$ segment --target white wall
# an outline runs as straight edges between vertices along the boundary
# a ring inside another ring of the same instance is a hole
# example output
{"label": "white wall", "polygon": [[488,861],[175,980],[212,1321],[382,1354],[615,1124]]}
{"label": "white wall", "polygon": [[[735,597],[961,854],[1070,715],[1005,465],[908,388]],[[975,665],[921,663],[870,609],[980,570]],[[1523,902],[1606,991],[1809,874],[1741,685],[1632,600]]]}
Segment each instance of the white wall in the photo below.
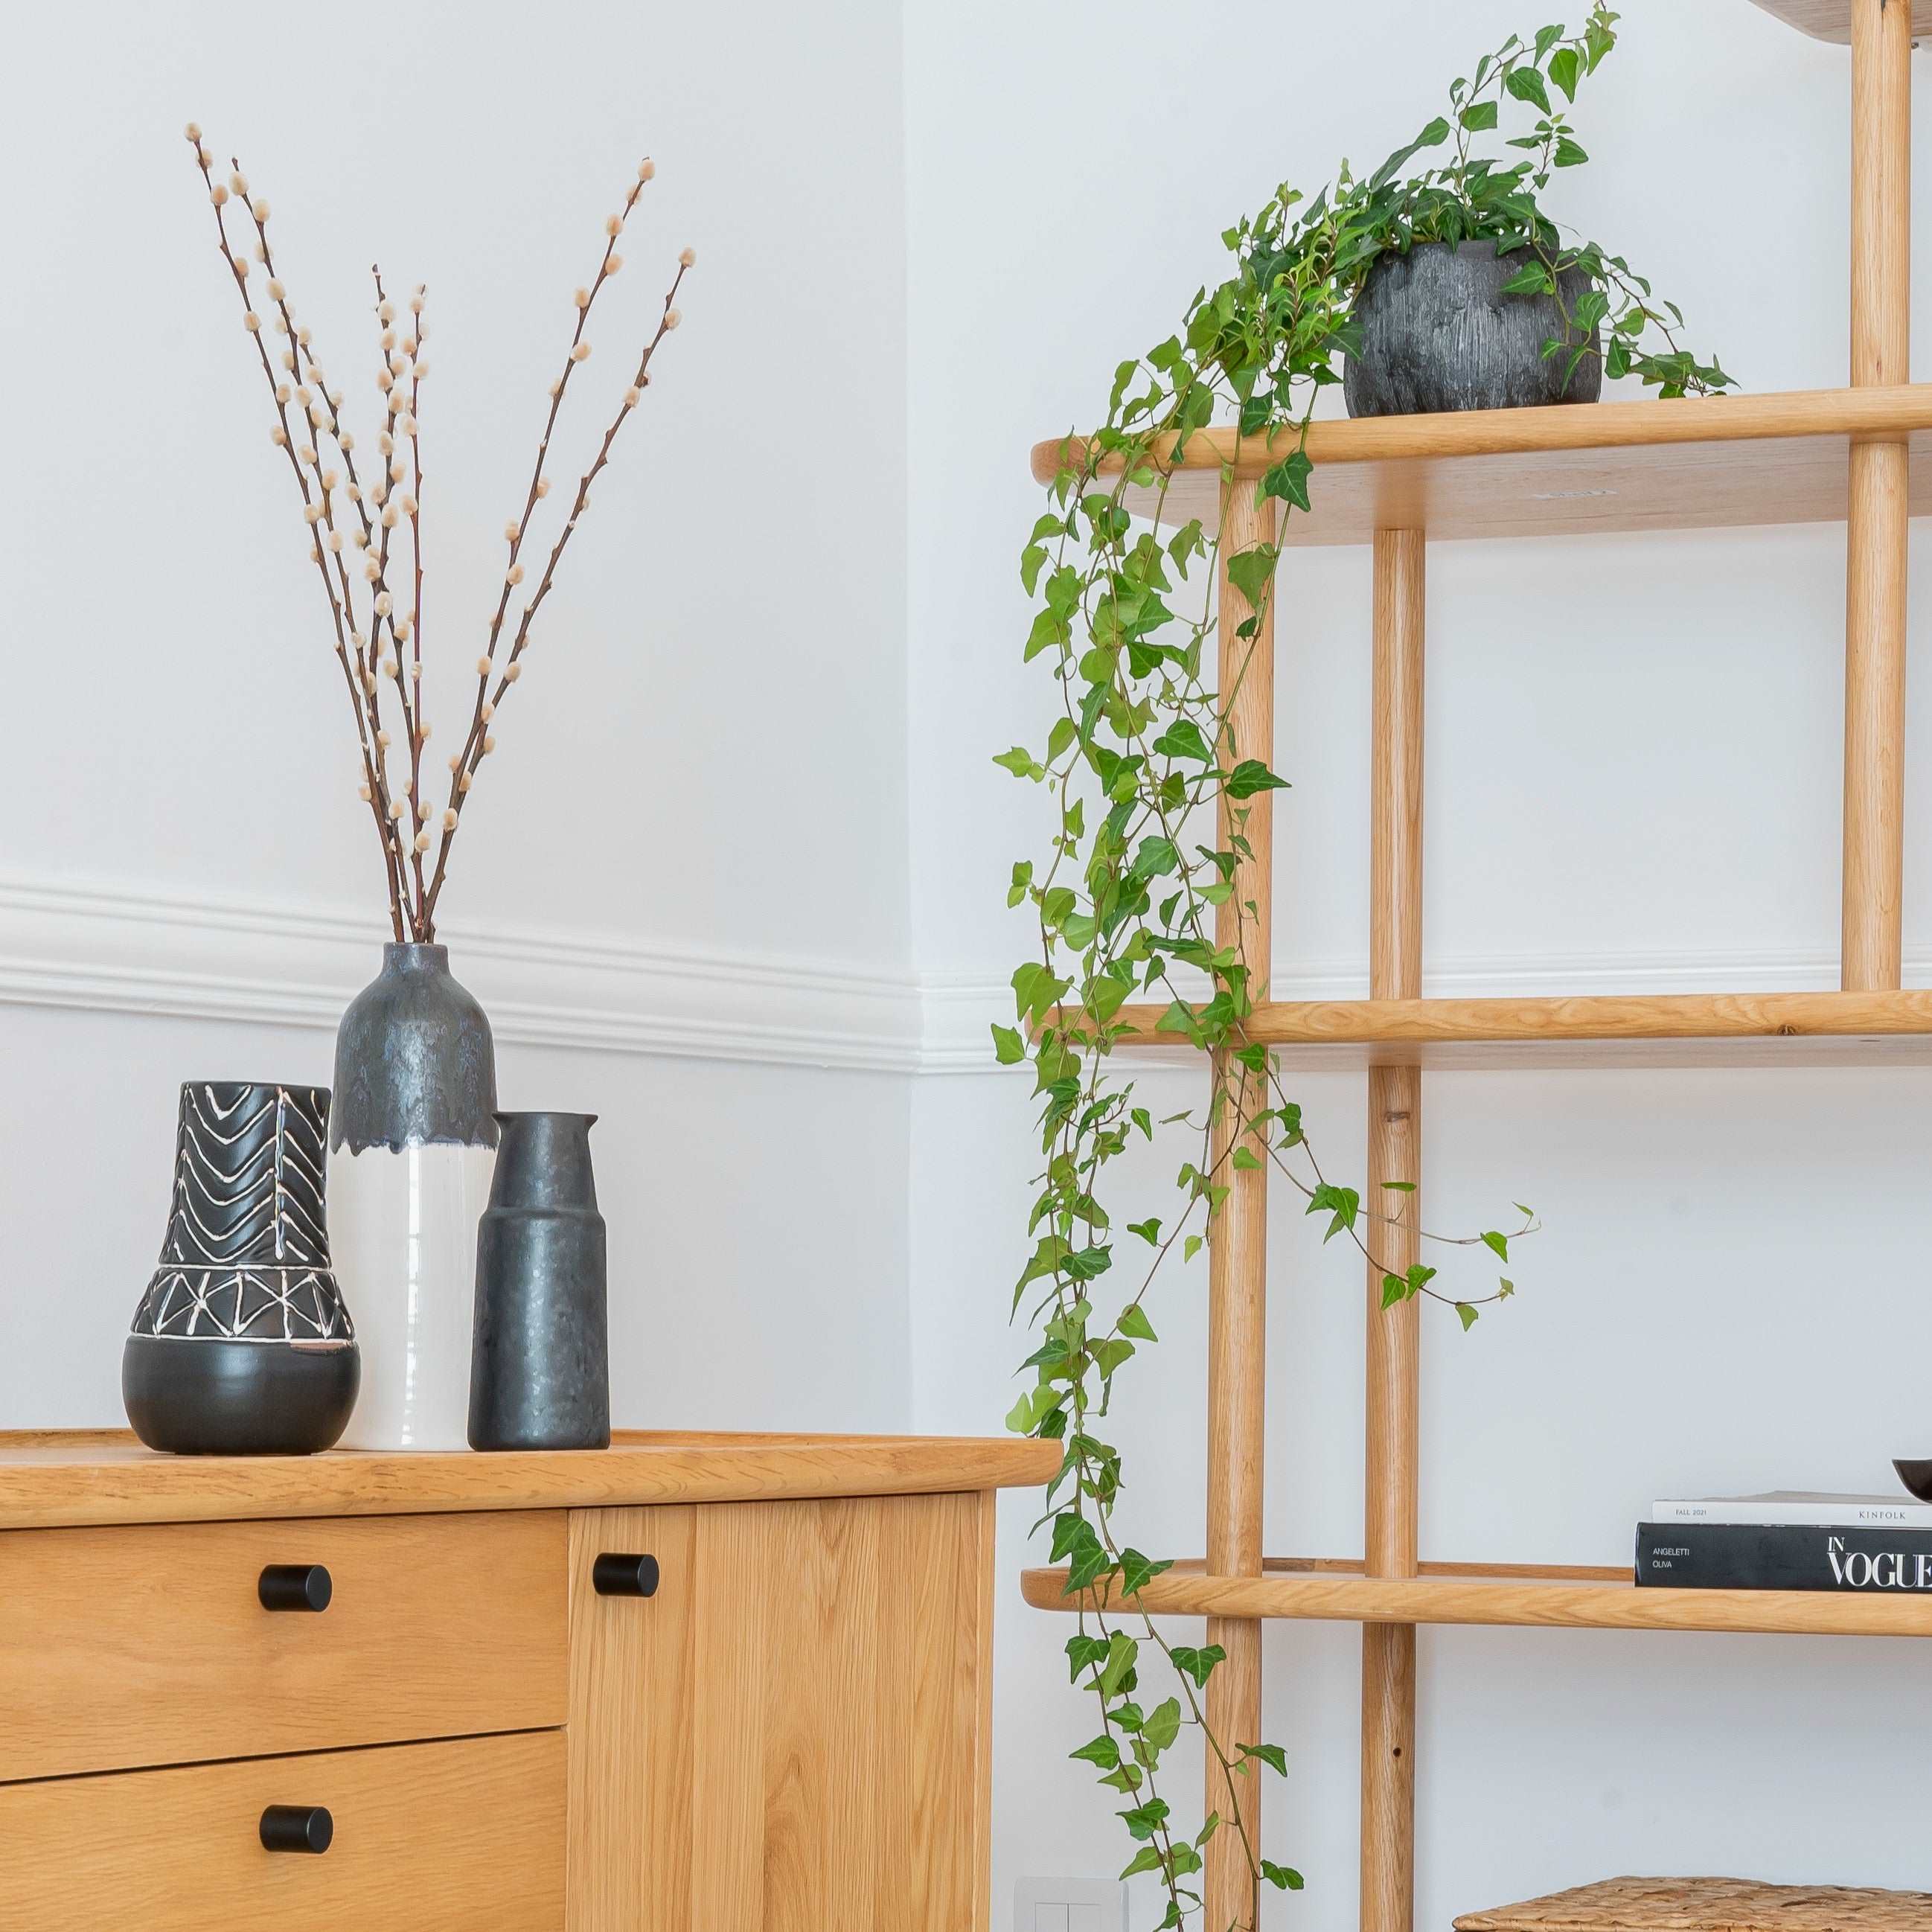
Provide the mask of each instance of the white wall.
{"label": "white wall", "polygon": [[[1167,334],[1195,286],[1224,272],[1218,232],[1286,176],[1314,188],[1343,152],[1370,166],[1424,122],[1481,49],[1547,17],[1506,0],[1352,9],[1222,0],[907,9],[914,938],[926,972],[997,986],[1024,948],[1003,893],[1011,860],[1045,849],[1042,799],[986,762],[1044,725],[1044,680],[1018,662],[1027,615],[1012,560],[1040,503],[1024,465],[1033,440],[1094,419],[1117,361]],[[1451,1231],[1488,1225],[1525,1198],[1549,1224],[1513,1268],[1521,1296],[1463,1338],[1452,1321],[1425,1324],[1424,1554],[1433,1558],[1624,1562],[1642,1502],[1671,1490],[1889,1486],[1888,1457],[1932,1438],[1917,1364],[1932,1339],[1922,1259],[1932,1230],[1926,1076],[1900,1072],[1433,1077],[1424,1102],[1427,1220]],[[1426,974],[1434,992],[1830,986],[1834,982],[1844,538],[1835,530],[1437,548],[1430,554]],[[1907,1712],[1932,1688],[1932,1660],[1910,1645],[1435,1630],[1422,1636],[1418,1924],[1625,1870],[1928,1885],[1922,1764]],[[1594,164],[1564,182],[1561,212],[1652,274],[1741,382],[1761,391],[1844,380],[1848,61],[1735,0],[1628,0],[1623,45],[1583,94],[1575,118]],[[1368,566],[1363,555],[1296,552],[1286,571],[1280,638],[1276,986],[1286,995],[1366,992]],[[1027,1341],[1004,1323],[1032,1173],[1024,1082],[950,1077],[920,1082],[913,1100],[914,1359],[922,1426],[978,1426],[1006,1406]],[[1284,1554],[1360,1552],[1362,1324],[1360,1272],[1283,1205],[1272,1227],[1268,1549]],[[1268,1634],[1269,1723],[1293,1770],[1269,1790],[1266,1847],[1310,1880],[1268,1922],[1336,1932],[1354,1920],[1358,1635],[1343,1627],[1276,1625]],[[996,1902],[1022,1874],[1115,1870],[1126,1856],[1106,1798],[1061,1756],[1094,1729],[1058,1654],[1066,1624],[1017,1607],[1007,1584],[999,1679]],[[1165,1554],[1201,1547],[1203,1277],[1160,1289],[1159,1368],[1138,1363],[1123,1417],[1133,1539]],[[1361,1082],[1329,1075],[1295,1083],[1330,1166],[1360,1173]],[[1915,776],[1906,851],[1908,979],[1932,982],[1932,864]],[[1911,736],[1918,774],[1932,751],[1924,602],[1913,622]],[[1160,1211],[1178,1152],[1150,1158],[1115,1210]],[[1154,1072],[1157,1114],[1197,1091],[1184,1072]],[[1021,1510],[1005,1522],[1007,1574],[1022,1562]],[[1921,249],[1918,313],[1932,317],[1932,252]]]}
{"label": "white wall", "polygon": [[453,740],[507,518],[519,508],[542,412],[604,222],[648,151],[660,168],[624,244],[628,264],[592,318],[594,409],[564,418],[553,505],[592,450],[682,244],[700,252],[654,386],[601,481],[477,790],[445,902],[455,968],[496,1017],[505,1104],[590,1108],[611,1232],[620,1420],[838,1428],[905,1424],[905,1071],[916,1054],[904,856],[903,186],[898,7],[668,8],[586,0],[532,10],[500,0],[251,8],[96,3],[8,10],[8,136],[22,163],[0,206],[0,378],[6,400],[0,544],[0,1425],[117,1421],[119,1342],[160,1244],[176,1082],[193,1076],[328,1079],[333,1018],[378,963],[381,881],[298,512],[181,126],[192,117],[271,200],[279,265],[367,442],[375,398],[368,263],[430,290],[424,435],[430,717]]}

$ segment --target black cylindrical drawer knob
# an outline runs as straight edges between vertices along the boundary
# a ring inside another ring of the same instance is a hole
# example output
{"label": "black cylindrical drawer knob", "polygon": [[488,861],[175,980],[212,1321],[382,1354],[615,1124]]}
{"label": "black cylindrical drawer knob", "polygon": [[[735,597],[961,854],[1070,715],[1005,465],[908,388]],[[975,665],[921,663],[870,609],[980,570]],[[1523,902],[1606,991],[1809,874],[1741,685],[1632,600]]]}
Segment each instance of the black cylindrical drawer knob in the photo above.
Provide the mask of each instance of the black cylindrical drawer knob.
{"label": "black cylindrical drawer knob", "polygon": [[655,1594],[660,1582],[659,1565],[654,1556],[608,1552],[599,1554],[593,1562],[592,1580],[596,1592],[602,1595],[647,1598]]}
{"label": "black cylindrical drawer knob", "polygon": [[332,1582],[328,1569],[322,1564],[272,1564],[263,1568],[258,1582],[258,1600],[266,1610],[320,1612],[328,1607],[332,1595]]}
{"label": "black cylindrical drawer knob", "polygon": [[260,1823],[260,1841],[267,1851],[320,1855],[328,1850],[333,1838],[333,1818],[328,1808],[319,1806],[271,1805],[263,1810]]}

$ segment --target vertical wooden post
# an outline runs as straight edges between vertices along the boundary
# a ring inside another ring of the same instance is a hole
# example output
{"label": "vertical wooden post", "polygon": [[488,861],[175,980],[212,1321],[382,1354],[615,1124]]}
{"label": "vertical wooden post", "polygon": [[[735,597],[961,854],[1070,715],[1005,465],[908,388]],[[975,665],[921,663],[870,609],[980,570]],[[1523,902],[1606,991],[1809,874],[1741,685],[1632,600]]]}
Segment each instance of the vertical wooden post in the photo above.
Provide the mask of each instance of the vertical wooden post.
{"label": "vertical wooden post", "polygon": [[[1207,1566],[1215,1574],[1261,1574],[1264,1432],[1267,1167],[1221,1170],[1231,1190],[1210,1229]],[[1273,593],[1252,640],[1237,635],[1251,609],[1227,578],[1226,560],[1275,536],[1275,504],[1255,505],[1252,481],[1228,482],[1222,489],[1219,600],[1219,688],[1225,703],[1232,692],[1232,751],[1223,747],[1224,769],[1236,758],[1273,758]],[[1234,1822],[1237,1808],[1258,1848],[1259,1772],[1229,1778],[1210,1760],[1207,1774],[1206,1806],[1225,1821],[1205,1851],[1204,1924],[1216,1932],[1256,1924],[1256,1893]],[[1234,812],[1246,811],[1241,831],[1253,855],[1240,864],[1234,893],[1216,911],[1216,944],[1241,946],[1257,998],[1270,975],[1272,845],[1271,795],[1264,791],[1239,806],[1221,801],[1220,839],[1227,850]],[[1250,1619],[1209,1618],[1207,1639],[1227,1652],[1207,1686],[1208,1720],[1226,1748],[1261,1741],[1261,1623]],[[1224,1053],[1216,1057],[1216,1087],[1245,1080],[1248,1112],[1259,1106],[1257,1080]],[[1230,1150],[1234,1120],[1226,1108],[1214,1138],[1216,1162]]]}
{"label": "vertical wooden post", "polygon": [[[1384,1270],[1402,1275],[1419,1257],[1419,1194],[1388,1191],[1385,1182],[1418,1182],[1421,1084],[1418,1066],[1376,1064],[1370,1069],[1366,1214],[1371,1245],[1382,1264],[1369,1268],[1366,1418],[1365,1558],[1370,1575],[1414,1576],[1417,1566],[1419,1304],[1412,1300],[1384,1312],[1381,1294]],[[1421,863],[1426,538],[1420,530],[1378,531],[1374,543],[1370,987],[1372,998],[1419,998],[1421,992]],[[1366,1624],[1363,1626],[1360,1924],[1364,1932],[1409,1932],[1412,1924],[1416,1633],[1413,1625]]]}
{"label": "vertical wooden post", "polygon": [[[1850,452],[1848,523],[1841,983],[1846,990],[1888,990],[1900,986],[1904,730],[1910,448],[1904,440],[1854,442]],[[1854,386],[1901,384],[1909,380],[1911,5],[1909,0],[1852,0],[1852,199],[1851,224],[1851,380]]]}

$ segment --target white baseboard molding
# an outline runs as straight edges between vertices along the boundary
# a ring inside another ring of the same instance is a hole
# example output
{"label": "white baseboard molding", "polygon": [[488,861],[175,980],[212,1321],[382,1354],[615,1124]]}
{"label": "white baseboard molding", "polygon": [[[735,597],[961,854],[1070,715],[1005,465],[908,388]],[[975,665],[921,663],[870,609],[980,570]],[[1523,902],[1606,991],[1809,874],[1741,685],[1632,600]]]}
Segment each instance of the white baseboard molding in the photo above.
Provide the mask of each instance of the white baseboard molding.
{"label": "white baseboard molding", "polygon": [[[918,974],[810,958],[641,943],[612,937],[457,925],[446,934],[459,974],[485,1004],[498,1036],[507,1043],[901,1074],[994,1073],[988,1026],[1012,1020],[1004,976],[991,970]],[[372,975],[385,932],[380,921],[344,910],[160,893],[103,882],[77,884],[0,877],[0,1004],[333,1029],[346,1001]],[[1836,984],[1836,956],[1823,949],[1676,950],[1444,958],[1424,973],[1430,995],[1804,990]],[[1365,956],[1286,962],[1273,989],[1282,999],[1349,999],[1366,994]],[[1915,951],[1906,962],[1908,985],[1932,981],[1932,956]]]}

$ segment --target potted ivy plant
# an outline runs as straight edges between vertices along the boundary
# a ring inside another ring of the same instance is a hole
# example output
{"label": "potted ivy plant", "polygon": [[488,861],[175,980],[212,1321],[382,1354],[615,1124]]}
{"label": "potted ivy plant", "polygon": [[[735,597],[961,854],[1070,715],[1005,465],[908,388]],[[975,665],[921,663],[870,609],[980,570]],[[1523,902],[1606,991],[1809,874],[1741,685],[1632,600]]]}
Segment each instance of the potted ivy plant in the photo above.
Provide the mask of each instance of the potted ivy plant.
{"label": "potted ivy plant", "polygon": [[[1246,1035],[1255,999],[1239,945],[1217,943],[1216,914],[1244,909],[1237,884],[1250,800],[1287,782],[1236,746],[1230,722],[1240,680],[1218,688],[1215,586],[1222,574],[1255,612],[1235,632],[1252,652],[1272,601],[1279,545],[1258,539],[1223,557],[1220,531],[1166,518],[1168,483],[1198,430],[1228,418],[1268,458],[1254,489],[1286,517],[1309,510],[1316,478],[1306,433],[1320,392],[1352,378],[1362,410],[1531,401],[1526,369],[1567,395],[1627,374],[1671,397],[1725,388],[1731,379],[1678,343],[1682,316],[1618,255],[1565,238],[1540,200],[1557,174],[1587,159],[1562,110],[1616,45],[1616,13],[1594,4],[1583,27],[1510,38],[1450,87],[1450,109],[1364,179],[1347,168],[1311,200],[1288,184],[1224,234],[1234,272],[1192,299],[1176,334],[1116,368],[1105,418],[1090,435],[1068,438],[1019,566],[1034,612],[1024,650],[1054,680],[1054,722],[1039,751],[1016,746],[996,761],[1053,799],[1051,843],[1013,866],[1007,903],[1025,913],[1032,943],[1012,976],[1017,1024],[993,1028],[998,1058],[1033,1069],[1043,1160],[1028,1225],[1033,1250],[1012,1292],[1035,1342],[1008,1426],[1064,1444],[1044,1521],[1082,1610],[1066,1650],[1072,1678],[1097,1706],[1100,1730],[1076,1753],[1113,1795],[1135,1848],[1126,1872],[1156,1874],[1172,1928],[1197,1913],[1204,1846],[1217,1831],[1237,1836],[1256,1883],[1298,1888],[1298,1873],[1262,1856],[1232,1802],[1192,1826],[1168,1802],[1163,1766],[1190,1732],[1226,1783],[1287,1766],[1280,1745],[1215,1734],[1204,1690],[1223,1659],[1219,1648],[1174,1643],[1138,1606],[1140,1586],[1170,1565],[1134,1548],[1119,1517],[1126,1469],[1106,1419],[1157,1332],[1162,1284],[1200,1248],[1228,1190],[1228,1168],[1264,1160],[1305,1196],[1307,1210],[1378,1267],[1384,1309],[1420,1298],[1452,1311],[1465,1330],[1515,1291],[1507,1274],[1480,1284],[1453,1280],[1430,1265],[1381,1266],[1385,1210],[1324,1169],[1276,1055]],[[1212,1052],[1206,1105],[1157,1123],[1117,1058],[1124,1003],[1166,999],[1161,1028]],[[1432,337],[1486,257],[1484,286],[1512,320],[1493,365],[1465,369]],[[1134,1221],[1119,1210],[1112,1165],[1135,1146],[1184,1136],[1174,1210]],[[1465,1234],[1424,1233],[1440,1255],[1510,1267],[1511,1246],[1537,1226],[1519,1203],[1516,1220]]]}

